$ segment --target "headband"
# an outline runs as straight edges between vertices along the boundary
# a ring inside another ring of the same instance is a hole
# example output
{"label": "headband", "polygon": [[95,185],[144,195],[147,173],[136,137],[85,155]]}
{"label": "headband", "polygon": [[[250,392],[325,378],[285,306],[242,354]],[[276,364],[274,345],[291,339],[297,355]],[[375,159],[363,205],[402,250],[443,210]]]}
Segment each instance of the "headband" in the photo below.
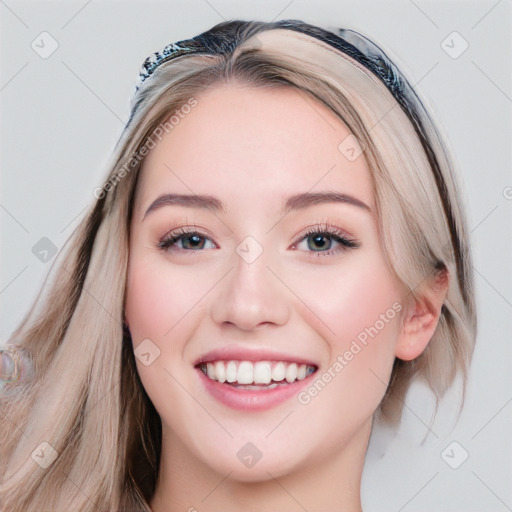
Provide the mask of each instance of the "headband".
{"label": "headband", "polygon": [[377,76],[386,86],[401,105],[406,101],[405,95],[410,86],[384,52],[374,43],[357,32],[347,29],[339,29],[337,34],[298,20],[282,20],[276,22],[266,23],[235,21],[222,23],[203,33],[190,39],[170,43],[160,50],[153,53],[145,59],[138,76],[135,91],[139,90],[147,79],[151,77],[161,64],[185,55],[196,54],[222,55],[232,53],[241,41],[241,33],[244,28],[251,26],[251,32],[255,34],[268,30],[283,29],[291,30],[308,35],[326,43],[356,60]]}

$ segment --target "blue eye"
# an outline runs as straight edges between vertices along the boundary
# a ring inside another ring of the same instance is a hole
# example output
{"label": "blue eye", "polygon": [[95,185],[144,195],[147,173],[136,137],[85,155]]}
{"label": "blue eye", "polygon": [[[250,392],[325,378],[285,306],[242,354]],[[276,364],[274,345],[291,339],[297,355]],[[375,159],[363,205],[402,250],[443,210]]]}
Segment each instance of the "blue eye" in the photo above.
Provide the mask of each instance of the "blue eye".
{"label": "blue eye", "polygon": [[[213,248],[211,247],[205,247],[207,240],[211,242],[208,237],[194,230],[190,230],[186,228],[182,228],[167,235],[158,242],[158,247],[163,250],[171,250],[173,247],[178,250],[186,250],[190,251],[201,250],[207,248]],[[181,248],[177,245],[181,241]]]}
{"label": "blue eye", "polygon": [[359,247],[359,244],[354,240],[349,238],[339,229],[325,225],[312,227],[293,245],[293,249],[300,249],[300,245],[306,241],[306,251],[312,253],[311,256],[321,256],[332,255],[337,252]]}
{"label": "blue eye", "polygon": [[[294,250],[298,249],[310,253],[311,256],[329,256],[339,252],[359,247],[359,244],[354,240],[348,237],[344,232],[337,228],[325,224],[312,227],[296,242],[290,247]],[[187,228],[180,228],[164,236],[157,244],[158,248],[165,251],[200,251],[206,249],[216,248],[216,246],[209,237],[201,233],[195,229]],[[306,242],[306,247],[300,247],[303,242]]]}

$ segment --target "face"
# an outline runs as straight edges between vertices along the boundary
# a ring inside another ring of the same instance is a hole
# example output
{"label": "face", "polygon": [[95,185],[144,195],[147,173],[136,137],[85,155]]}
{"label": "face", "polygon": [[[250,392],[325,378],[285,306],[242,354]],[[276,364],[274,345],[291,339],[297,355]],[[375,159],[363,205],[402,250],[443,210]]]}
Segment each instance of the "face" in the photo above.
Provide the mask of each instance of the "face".
{"label": "face", "polygon": [[171,448],[176,461],[248,482],[334,464],[348,454],[353,443],[367,444],[372,416],[384,394],[393,363],[400,330],[399,314],[405,293],[387,266],[379,235],[371,177],[363,152],[359,157],[347,127],[321,103],[291,88],[256,89],[226,84],[196,97],[197,103],[150,152],[144,162],[132,222],[125,316],[131,332],[141,381],[162,420],[164,445]]}

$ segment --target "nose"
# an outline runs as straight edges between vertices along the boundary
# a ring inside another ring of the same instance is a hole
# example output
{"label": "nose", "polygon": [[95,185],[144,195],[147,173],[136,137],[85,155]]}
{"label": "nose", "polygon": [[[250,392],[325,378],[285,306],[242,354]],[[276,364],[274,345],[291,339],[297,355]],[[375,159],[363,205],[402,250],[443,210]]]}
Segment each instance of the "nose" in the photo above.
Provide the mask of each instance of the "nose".
{"label": "nose", "polygon": [[212,318],[219,325],[231,325],[245,331],[249,331],[266,324],[283,325],[288,321],[290,314],[290,300],[287,301],[286,288],[273,271],[268,268],[263,255],[251,263],[246,262],[235,253],[234,260],[234,267],[221,282],[218,292],[213,302],[212,311]]}

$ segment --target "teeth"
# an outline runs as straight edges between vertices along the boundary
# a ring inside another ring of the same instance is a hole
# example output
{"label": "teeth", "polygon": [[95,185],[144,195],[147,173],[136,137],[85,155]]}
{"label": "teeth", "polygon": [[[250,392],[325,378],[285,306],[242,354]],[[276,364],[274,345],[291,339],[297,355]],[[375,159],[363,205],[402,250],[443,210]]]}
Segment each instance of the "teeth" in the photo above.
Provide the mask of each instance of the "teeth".
{"label": "teeth", "polygon": [[217,380],[222,383],[226,382],[226,372],[225,365],[221,362],[219,361],[215,363],[214,370],[214,377],[208,377],[213,378],[216,376],[216,380]]}
{"label": "teeth", "polygon": [[291,363],[286,369],[286,379],[288,383],[294,382],[297,378],[297,366],[295,363]]}
{"label": "teeth", "polygon": [[281,381],[285,379],[286,371],[286,367],[285,363],[281,362],[278,362],[274,367],[272,370],[272,380],[276,381],[277,382]]}
{"label": "teeth", "polygon": [[254,366],[254,376],[253,380],[255,384],[270,384],[272,377],[272,371],[271,366],[269,362],[257,362]]}
{"label": "teeth", "polygon": [[244,389],[260,389],[261,387],[270,388],[276,387],[278,382],[286,381],[284,384],[302,380],[315,371],[315,367],[310,365],[284,362],[282,361],[277,362],[261,361],[255,363],[248,361],[220,361],[204,363],[199,366],[210,379],[223,383],[227,382],[236,386],[244,387]]}
{"label": "teeth", "polygon": [[239,384],[253,384],[254,369],[253,364],[249,362],[245,361],[240,363],[238,367],[237,380]]}
{"label": "teeth", "polygon": [[231,361],[227,363],[226,370],[226,381],[230,383],[234,383],[237,379],[237,367],[236,362],[232,361]]}
{"label": "teeth", "polygon": [[297,371],[297,380],[302,380],[306,377],[306,373],[307,371],[306,365],[299,365]]}

